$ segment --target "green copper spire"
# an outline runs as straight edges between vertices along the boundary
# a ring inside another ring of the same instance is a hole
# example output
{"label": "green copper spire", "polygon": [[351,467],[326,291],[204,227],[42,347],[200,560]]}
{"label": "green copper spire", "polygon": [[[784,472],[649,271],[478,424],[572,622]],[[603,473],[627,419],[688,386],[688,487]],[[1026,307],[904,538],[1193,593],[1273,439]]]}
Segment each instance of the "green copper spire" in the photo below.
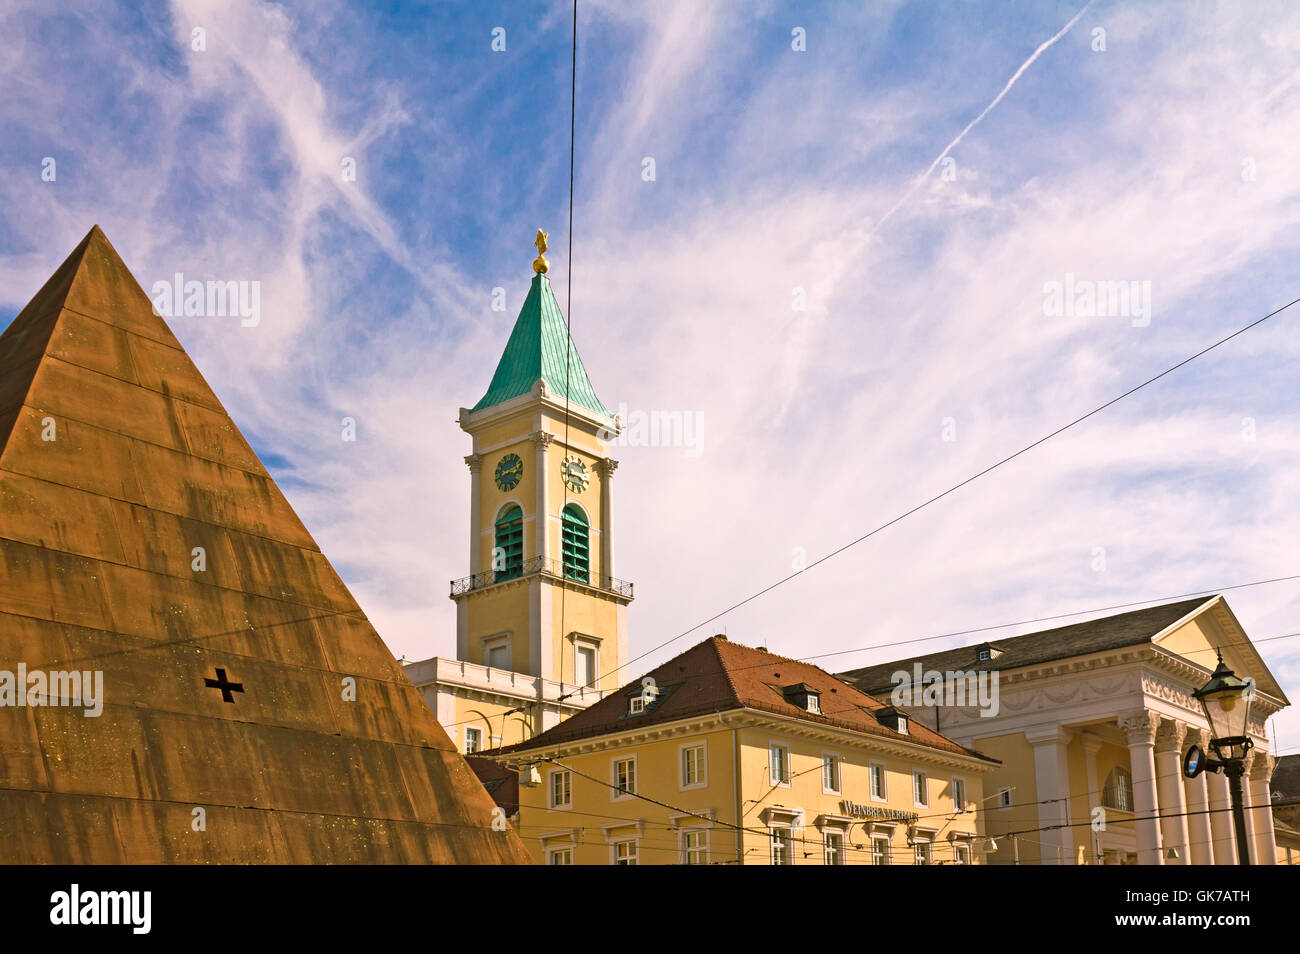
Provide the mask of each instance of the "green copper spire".
{"label": "green copper spire", "polygon": [[[532,392],[539,378],[543,380],[556,401],[565,401],[566,351],[568,356],[568,398],[573,403],[608,417],[610,413],[597,397],[566,327],[563,315],[545,274],[536,266],[532,284],[486,393],[472,410],[477,411]],[[544,246],[544,240],[539,237],[539,245]]]}

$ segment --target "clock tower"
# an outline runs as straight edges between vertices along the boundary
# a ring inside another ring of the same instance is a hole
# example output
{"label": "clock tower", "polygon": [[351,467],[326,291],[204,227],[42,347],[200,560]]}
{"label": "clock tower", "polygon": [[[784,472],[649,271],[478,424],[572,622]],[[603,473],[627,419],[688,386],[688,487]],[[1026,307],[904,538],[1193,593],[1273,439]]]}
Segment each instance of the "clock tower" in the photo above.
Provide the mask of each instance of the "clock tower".
{"label": "clock tower", "polygon": [[469,475],[470,533],[466,576],[450,583],[457,614],[456,660],[435,659],[409,664],[406,671],[424,691],[444,726],[482,720],[487,729],[464,741],[468,750],[523,741],[595,701],[627,677],[627,608],[633,599],[632,585],[614,577],[612,483],[617,464],[605,446],[618,426],[592,386],[547,278],[546,237],[539,229],[531,285],[487,390],[474,407],[460,409],[459,425],[471,437],[471,453],[465,457]]}

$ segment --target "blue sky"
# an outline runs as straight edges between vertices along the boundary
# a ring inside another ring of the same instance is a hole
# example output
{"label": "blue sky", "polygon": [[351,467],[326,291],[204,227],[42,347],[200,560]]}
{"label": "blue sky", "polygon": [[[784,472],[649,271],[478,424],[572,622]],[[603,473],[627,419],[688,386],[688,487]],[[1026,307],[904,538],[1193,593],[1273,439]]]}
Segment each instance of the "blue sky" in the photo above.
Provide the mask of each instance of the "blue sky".
{"label": "blue sky", "polygon": [[[572,307],[573,332],[598,393],[608,406],[700,414],[702,447],[623,447],[616,484],[617,573],[638,585],[630,622],[634,653],[650,648],[790,572],[798,550],[811,561],[1300,294],[1294,270],[1300,190],[1300,12],[1283,3],[1097,3],[1075,3],[581,3]],[[551,233],[552,282],[565,301],[570,11],[566,3],[267,3],[255,1],[59,5],[10,0],[0,8],[6,55],[0,61],[0,321],[6,324],[95,221],[102,225],[145,288],[172,276],[261,282],[262,322],[176,317],[173,327],[396,654],[454,655],[454,616],[445,581],[467,572],[468,441],[454,419],[482,395],[528,285],[534,229]],[[1285,315],[645,662],[646,666],[723,626],[735,640],[801,656],[1300,573],[1300,418],[1294,397],[1299,315]],[[1066,279],[1151,282],[1151,321],[1045,315],[1044,284]],[[1300,584],[1276,584],[1229,593],[1229,603],[1256,638],[1299,631]],[[1283,686],[1300,696],[1300,640],[1260,646]],[[1274,726],[1284,748],[1300,746],[1300,718],[1284,713]],[[887,649],[837,658],[845,669],[898,655]],[[359,441],[339,441],[341,417],[358,420]],[[950,151],[951,177],[931,165],[987,109]],[[41,181],[42,158],[56,158],[57,181]],[[492,288],[506,288],[507,312],[491,310]],[[345,156],[357,160],[357,181],[340,176]],[[493,28],[505,28],[506,51],[491,50]],[[806,31],[806,51],[790,48],[793,28]]]}

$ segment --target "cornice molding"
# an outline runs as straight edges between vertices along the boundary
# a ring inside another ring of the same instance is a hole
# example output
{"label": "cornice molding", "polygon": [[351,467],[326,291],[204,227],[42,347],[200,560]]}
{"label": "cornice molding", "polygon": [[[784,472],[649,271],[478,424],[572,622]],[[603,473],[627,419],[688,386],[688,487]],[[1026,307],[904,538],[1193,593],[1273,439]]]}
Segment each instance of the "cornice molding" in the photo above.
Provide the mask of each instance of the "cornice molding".
{"label": "cornice molding", "polygon": [[533,763],[548,758],[562,758],[620,748],[711,731],[749,728],[774,729],[793,735],[863,751],[875,757],[890,756],[970,771],[991,772],[997,765],[978,757],[933,749],[921,743],[909,743],[802,721],[776,714],[750,709],[732,709],[675,722],[647,726],[643,729],[573,740],[523,751],[507,753],[497,757],[505,765],[519,765]]}

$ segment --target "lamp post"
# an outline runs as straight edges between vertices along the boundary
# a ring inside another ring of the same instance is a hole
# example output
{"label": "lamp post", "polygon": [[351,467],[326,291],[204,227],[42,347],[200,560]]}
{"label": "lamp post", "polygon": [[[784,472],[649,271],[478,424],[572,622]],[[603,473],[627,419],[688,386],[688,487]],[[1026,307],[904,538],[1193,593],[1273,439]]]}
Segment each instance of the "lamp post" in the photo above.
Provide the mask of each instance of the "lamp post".
{"label": "lamp post", "polygon": [[1249,712],[1253,695],[1253,681],[1243,680],[1224,664],[1220,651],[1216,669],[1207,683],[1192,694],[1202,705],[1209,727],[1210,736],[1209,745],[1217,758],[1209,759],[1198,745],[1191,746],[1184,755],[1183,770],[1185,777],[1196,778],[1202,771],[1223,772],[1228,779],[1233,809],[1234,828],[1239,865],[1251,865],[1246,833],[1241,780],[1245,769],[1245,757],[1254,745],[1247,734]]}

